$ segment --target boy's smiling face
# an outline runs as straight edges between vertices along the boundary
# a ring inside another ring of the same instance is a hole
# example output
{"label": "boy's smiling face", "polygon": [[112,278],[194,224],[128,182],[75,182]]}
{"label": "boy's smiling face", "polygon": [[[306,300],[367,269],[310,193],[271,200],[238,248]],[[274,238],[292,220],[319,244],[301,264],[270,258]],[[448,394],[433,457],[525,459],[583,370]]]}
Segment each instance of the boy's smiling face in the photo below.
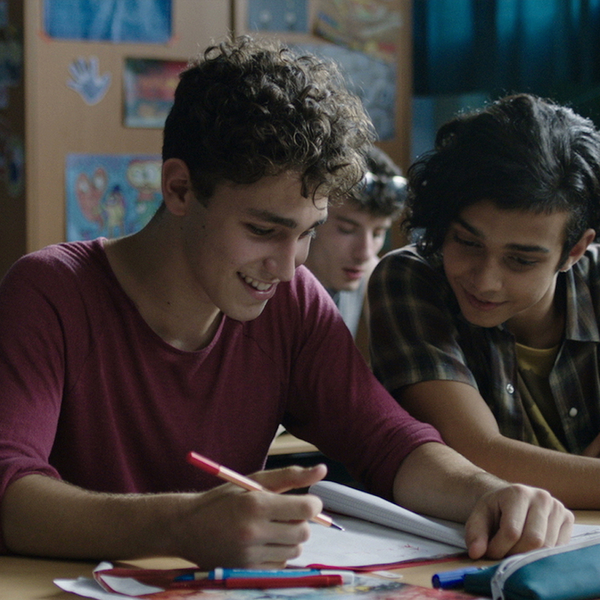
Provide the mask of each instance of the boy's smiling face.
{"label": "boy's smiling face", "polygon": [[[492,327],[508,321],[509,330],[527,328],[528,324],[542,323],[551,312],[553,307],[558,269],[563,249],[568,212],[560,212],[549,214],[500,209],[492,201],[481,201],[465,209],[448,230],[443,246],[443,260],[445,273],[459,303],[462,314],[470,323],[484,327]],[[564,266],[568,267],[575,262],[570,256]]]}
{"label": "boy's smiling face", "polygon": [[208,307],[241,321],[251,320],[259,316],[267,303],[273,296],[279,283],[291,280],[297,267],[305,261],[315,228],[325,220],[327,215],[327,198],[302,197],[300,179],[296,173],[288,172],[278,176],[264,178],[251,185],[220,184],[205,206],[194,198],[182,222],[182,236],[188,283]]}

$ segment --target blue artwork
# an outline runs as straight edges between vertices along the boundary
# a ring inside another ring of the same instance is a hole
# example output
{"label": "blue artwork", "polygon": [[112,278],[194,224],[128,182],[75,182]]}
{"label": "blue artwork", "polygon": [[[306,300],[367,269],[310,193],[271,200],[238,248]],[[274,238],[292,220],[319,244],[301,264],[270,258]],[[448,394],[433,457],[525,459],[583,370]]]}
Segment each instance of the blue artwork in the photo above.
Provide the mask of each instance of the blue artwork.
{"label": "blue artwork", "polygon": [[66,160],[66,235],[67,241],[95,239],[100,236],[111,238],[129,234],[139,230],[149,221],[162,201],[161,188],[161,169],[162,163],[160,155],[105,155],[69,154]]}
{"label": "blue artwork", "polygon": [[68,87],[77,92],[87,104],[92,105],[96,104],[102,100],[107,92],[111,82],[111,74],[107,72],[100,75],[98,57],[92,56],[88,61],[81,57],[71,63],[69,67],[71,78],[67,82]]}
{"label": "blue artwork", "polygon": [[291,32],[308,32],[308,0],[249,0],[248,5],[248,30]]}
{"label": "blue artwork", "polygon": [[162,44],[170,40],[172,25],[172,0],[44,0],[44,20],[45,32],[49,37],[61,39],[151,43]]}

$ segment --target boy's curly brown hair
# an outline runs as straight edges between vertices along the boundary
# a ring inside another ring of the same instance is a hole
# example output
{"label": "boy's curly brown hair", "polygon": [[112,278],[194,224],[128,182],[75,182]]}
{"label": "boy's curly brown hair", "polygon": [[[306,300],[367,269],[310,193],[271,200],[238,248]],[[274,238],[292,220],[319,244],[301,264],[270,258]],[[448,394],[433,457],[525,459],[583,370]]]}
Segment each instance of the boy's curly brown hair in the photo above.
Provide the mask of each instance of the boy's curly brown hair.
{"label": "boy's curly brown hair", "polygon": [[301,177],[303,194],[307,197],[316,192],[333,200],[343,198],[361,179],[365,169],[365,152],[374,139],[373,127],[358,97],[349,92],[337,67],[314,56],[297,54],[276,40],[257,40],[243,36],[210,47],[181,74],[173,105],[164,127],[163,160],[178,158],[184,161],[190,170],[195,193],[203,203],[209,199],[218,183],[225,181],[241,184],[251,184],[266,176],[279,174],[285,171],[297,171]]}

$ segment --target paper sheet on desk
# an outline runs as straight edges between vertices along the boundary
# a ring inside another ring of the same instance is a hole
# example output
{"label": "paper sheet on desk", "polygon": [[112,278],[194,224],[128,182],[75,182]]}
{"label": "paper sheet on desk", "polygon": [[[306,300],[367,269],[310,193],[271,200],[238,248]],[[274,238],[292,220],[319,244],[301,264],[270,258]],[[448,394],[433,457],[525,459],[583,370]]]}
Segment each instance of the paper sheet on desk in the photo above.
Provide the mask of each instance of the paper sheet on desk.
{"label": "paper sheet on desk", "polygon": [[80,596],[97,600],[123,600],[125,596],[108,592],[107,592],[94,580],[90,578],[80,577],[77,579],[58,579],[54,580],[55,585],[64,591],[79,595]]}
{"label": "paper sheet on desk", "polygon": [[335,522],[344,528],[344,531],[311,523],[311,537],[304,545],[301,557],[289,562],[290,566],[301,567],[316,565],[339,568],[392,567],[402,562],[437,559],[462,554],[464,550],[447,544],[434,541],[379,525],[350,517],[335,515]]}
{"label": "paper sheet on desk", "polygon": [[310,487],[310,492],[320,497],[326,510],[335,512],[335,522],[344,527],[344,531],[311,524],[311,537],[304,547],[302,555],[293,562],[293,566],[318,565],[353,569],[378,567],[391,568],[401,563],[434,560],[460,555],[466,551],[464,539],[464,525],[425,517],[369,493],[330,481],[322,481]]}

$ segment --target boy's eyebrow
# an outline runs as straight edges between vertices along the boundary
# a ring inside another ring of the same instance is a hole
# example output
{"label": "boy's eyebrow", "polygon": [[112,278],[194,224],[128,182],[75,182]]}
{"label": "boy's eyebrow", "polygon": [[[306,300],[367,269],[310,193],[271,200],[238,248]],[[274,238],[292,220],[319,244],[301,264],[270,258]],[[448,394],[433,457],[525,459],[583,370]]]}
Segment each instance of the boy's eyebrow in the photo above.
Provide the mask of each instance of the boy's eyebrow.
{"label": "boy's eyebrow", "polygon": [[485,237],[483,233],[479,230],[476,228],[472,226],[467,222],[463,220],[459,215],[455,219],[456,222],[472,234],[480,238],[484,238]]}
{"label": "boy's eyebrow", "polygon": [[[550,249],[543,246],[535,245],[529,245],[523,244],[511,243],[506,245],[506,248],[522,252],[533,253],[542,253],[546,254],[550,253]],[[460,217],[456,217],[455,221],[470,233],[481,239],[485,239],[485,235],[478,229],[474,227]]]}
{"label": "boy's eyebrow", "polygon": [[[283,226],[289,229],[294,229],[298,227],[298,223],[293,219],[287,218],[272,212],[265,210],[261,210],[249,208],[247,212],[251,215],[264,221]],[[326,217],[323,218],[314,222],[308,229],[314,228],[322,224],[326,221]]]}

